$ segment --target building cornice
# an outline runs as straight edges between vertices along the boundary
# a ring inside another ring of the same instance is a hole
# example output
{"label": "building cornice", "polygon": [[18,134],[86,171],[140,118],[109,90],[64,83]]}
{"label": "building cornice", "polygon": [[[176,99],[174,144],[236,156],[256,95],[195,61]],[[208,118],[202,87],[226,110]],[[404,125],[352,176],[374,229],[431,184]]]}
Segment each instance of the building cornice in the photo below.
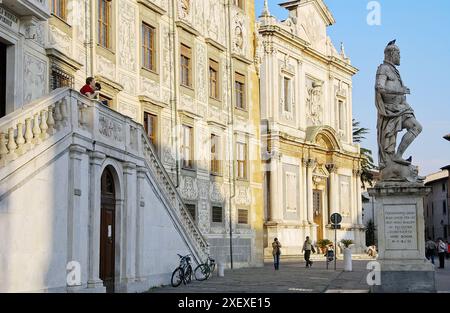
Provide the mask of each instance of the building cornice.
{"label": "building cornice", "polygon": [[322,62],[323,64],[336,67],[338,69],[350,75],[355,75],[359,70],[355,67],[334,56],[327,56],[312,48],[310,43],[299,37],[289,32],[281,27],[277,25],[265,25],[260,27],[259,31],[262,36],[273,36],[285,41],[289,43],[300,50],[306,54]]}

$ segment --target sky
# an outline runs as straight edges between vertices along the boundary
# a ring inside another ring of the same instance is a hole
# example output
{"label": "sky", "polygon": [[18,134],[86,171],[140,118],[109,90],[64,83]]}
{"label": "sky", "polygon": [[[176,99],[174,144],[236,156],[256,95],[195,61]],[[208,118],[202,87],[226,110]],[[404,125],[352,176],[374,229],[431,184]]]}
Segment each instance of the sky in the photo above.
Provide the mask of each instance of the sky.
{"label": "sky", "polygon": [[[422,133],[406,151],[404,158],[413,157],[413,164],[419,166],[421,176],[439,171],[442,166],[450,165],[450,142],[444,141],[443,136],[450,133],[450,0],[429,0],[425,1],[409,0],[380,0],[380,25],[369,25],[366,18],[373,10],[368,10],[369,0],[324,0],[336,20],[335,25],[328,27],[328,34],[339,52],[340,42],[344,42],[345,52],[359,72],[353,77],[353,117],[365,127],[370,129],[370,133],[361,145],[372,150],[376,164],[378,158],[376,134],[377,113],[374,100],[374,90],[376,69],[384,60],[384,49],[389,41],[396,39],[401,51],[402,63],[399,68],[405,85],[411,89],[411,94],[408,98],[408,102],[415,111],[416,118],[422,125],[424,129]],[[283,21],[287,16],[287,11],[279,6],[280,0],[268,0],[270,13]],[[256,15],[259,16],[263,8],[264,0],[255,0]]]}

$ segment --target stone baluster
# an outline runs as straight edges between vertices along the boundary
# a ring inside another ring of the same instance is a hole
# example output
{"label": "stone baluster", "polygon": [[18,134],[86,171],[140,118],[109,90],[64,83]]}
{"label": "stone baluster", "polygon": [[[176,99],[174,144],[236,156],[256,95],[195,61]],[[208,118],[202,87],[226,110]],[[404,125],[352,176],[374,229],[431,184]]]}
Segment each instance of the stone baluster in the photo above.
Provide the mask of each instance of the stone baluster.
{"label": "stone baluster", "polygon": [[40,139],[41,130],[39,126],[39,113],[37,113],[34,115],[33,130],[32,128],[33,134],[33,138],[32,142],[35,144],[39,144],[41,140]]}
{"label": "stone baluster", "polygon": [[41,119],[40,128],[41,132],[40,136],[41,140],[44,140],[48,138],[48,132],[47,134],[48,127],[47,122],[47,118],[46,116],[47,110],[42,110],[41,113]]}
{"label": "stone baluster", "polygon": [[17,143],[16,145],[15,138],[14,129],[12,126],[8,131],[8,142],[7,147],[9,151],[9,153],[8,153],[12,160],[16,158],[15,152],[17,148]]}
{"label": "stone baluster", "polygon": [[27,118],[25,121],[26,127],[25,126],[25,131],[26,149],[28,150],[30,147],[32,143],[33,138],[32,125],[32,120],[31,118]]}
{"label": "stone baluster", "polygon": [[58,129],[58,131],[61,127],[62,118],[61,111],[60,102],[56,102],[55,106],[55,110],[54,115],[56,129]]}
{"label": "stone baluster", "polygon": [[68,115],[67,100],[65,97],[60,103],[61,109],[61,114],[62,118],[63,126],[66,126],[67,124]]}
{"label": "stone baluster", "polygon": [[4,166],[5,164],[5,158],[8,153],[8,148],[7,150],[6,143],[5,135],[2,131],[2,133],[0,133],[0,162],[1,166]]}
{"label": "stone baluster", "polygon": [[47,131],[49,135],[53,135],[55,132],[55,121],[53,115],[53,107],[54,107],[53,105],[48,107],[47,123],[48,127],[48,131]]}
{"label": "stone baluster", "polygon": [[25,141],[23,134],[23,123],[19,122],[17,125],[17,133],[16,142],[18,146],[16,153],[20,155],[24,153],[23,148]]}

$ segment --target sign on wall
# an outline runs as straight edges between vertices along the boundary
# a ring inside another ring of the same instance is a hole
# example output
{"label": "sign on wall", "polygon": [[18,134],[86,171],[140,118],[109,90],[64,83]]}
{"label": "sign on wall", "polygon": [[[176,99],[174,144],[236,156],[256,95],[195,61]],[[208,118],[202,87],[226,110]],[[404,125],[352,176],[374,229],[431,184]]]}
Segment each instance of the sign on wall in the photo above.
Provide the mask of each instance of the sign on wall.
{"label": "sign on wall", "polygon": [[2,7],[0,5],[0,25],[5,26],[10,29],[16,32],[18,31],[18,17],[13,14]]}

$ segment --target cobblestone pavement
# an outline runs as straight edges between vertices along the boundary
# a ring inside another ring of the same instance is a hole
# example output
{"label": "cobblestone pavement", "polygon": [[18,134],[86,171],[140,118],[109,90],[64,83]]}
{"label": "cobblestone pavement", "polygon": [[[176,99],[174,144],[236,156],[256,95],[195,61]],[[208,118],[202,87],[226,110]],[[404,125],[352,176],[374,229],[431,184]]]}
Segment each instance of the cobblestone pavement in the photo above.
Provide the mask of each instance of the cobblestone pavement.
{"label": "cobblestone pavement", "polygon": [[[305,268],[305,263],[293,258],[288,260],[282,260],[279,271],[274,271],[273,264],[266,262],[265,266],[260,268],[245,268],[225,271],[225,277],[217,277],[217,272],[208,280],[203,282],[195,281],[188,285],[175,288],[168,286],[157,288],[153,288],[148,292],[155,293],[365,293],[369,292],[369,287],[366,282],[368,271],[366,267],[369,260],[353,260],[353,272],[344,272],[342,260],[337,262],[337,271],[334,271],[334,263],[331,263],[328,271],[326,268],[326,262],[317,260],[314,263],[312,268]],[[450,292],[450,263],[447,263],[447,269],[436,269],[436,284],[438,292]]]}
{"label": "cobblestone pavement", "polygon": [[368,292],[369,288],[365,281],[366,273],[365,267],[368,261],[353,261],[353,272],[342,272],[343,265],[341,260],[337,262],[338,271],[334,271],[334,263],[330,264],[330,268],[326,270],[326,262],[322,261],[315,261],[312,268],[305,268],[305,263],[297,260],[282,260],[281,266],[279,271],[274,271],[272,263],[266,263],[264,267],[258,268],[245,268],[225,271],[225,277],[217,277],[217,273],[208,280],[203,282],[195,281],[188,285],[175,288],[169,286],[151,289],[150,292],[174,293],[200,293],[204,292],[221,293],[307,293],[311,292],[315,293],[332,292],[336,289],[363,292]]}

